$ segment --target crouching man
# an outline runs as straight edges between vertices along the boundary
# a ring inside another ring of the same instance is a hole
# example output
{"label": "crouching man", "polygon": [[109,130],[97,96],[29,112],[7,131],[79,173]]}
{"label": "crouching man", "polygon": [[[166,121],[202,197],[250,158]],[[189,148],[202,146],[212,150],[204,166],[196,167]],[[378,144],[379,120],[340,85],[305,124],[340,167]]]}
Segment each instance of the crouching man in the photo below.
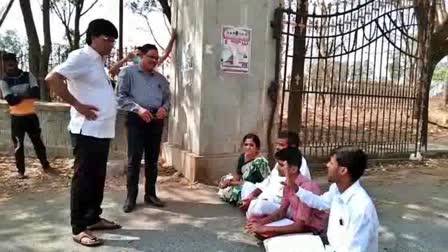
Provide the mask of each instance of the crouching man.
{"label": "crouching man", "polygon": [[283,191],[283,197],[278,211],[263,217],[254,217],[250,218],[245,228],[248,232],[252,233],[261,238],[266,238],[284,234],[312,232],[313,233],[321,233],[324,231],[326,222],[328,216],[327,212],[313,209],[304,204],[295,194],[294,188],[291,184],[304,188],[316,194],[320,194],[320,190],[318,185],[305,177],[300,173],[300,169],[302,157],[300,152],[297,148],[289,147],[279,151],[275,155],[278,162],[279,171],[286,175],[287,181]]}

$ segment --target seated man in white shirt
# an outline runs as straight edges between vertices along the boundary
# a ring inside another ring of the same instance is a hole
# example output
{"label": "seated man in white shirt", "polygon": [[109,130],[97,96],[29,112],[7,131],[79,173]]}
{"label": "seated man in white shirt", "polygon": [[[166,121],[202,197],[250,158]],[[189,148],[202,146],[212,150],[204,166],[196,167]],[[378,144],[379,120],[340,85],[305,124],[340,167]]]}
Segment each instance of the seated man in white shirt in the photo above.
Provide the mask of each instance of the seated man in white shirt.
{"label": "seated man in white shirt", "polygon": [[[283,190],[283,198],[279,210],[265,217],[254,217],[250,219],[245,227],[247,231],[261,238],[267,238],[287,234],[304,233],[309,232],[322,233],[325,229],[328,216],[328,212],[313,209],[304,204],[301,200],[297,198],[295,188],[298,186],[305,188],[317,194],[321,192],[318,184],[312,181],[300,174],[301,154],[297,148],[293,147],[288,147],[277,152],[275,155],[279,165],[280,173],[285,175],[287,182]],[[292,188],[288,184],[295,184],[296,186]]]}
{"label": "seated man in white shirt", "polygon": [[[271,214],[277,211],[280,207],[283,195],[283,183],[287,178],[283,175],[279,174],[278,167],[278,162],[271,172],[270,176],[266,178],[263,182],[255,184],[249,183],[248,182],[244,183],[242,190],[242,204],[241,209],[246,210],[247,208],[247,218],[254,217],[258,217]],[[286,131],[281,131],[276,141],[276,151],[284,149],[288,147],[298,147],[299,141],[298,133]],[[300,174],[310,180],[311,180],[310,172],[306,160],[302,157],[300,169]]]}
{"label": "seated man in white shirt", "polygon": [[328,180],[333,183],[327,192],[322,195],[316,195],[309,191],[293,184],[289,185],[294,187],[300,200],[309,206],[321,210],[325,210],[330,209],[330,214],[327,235],[322,237],[322,241],[326,247],[326,251],[347,252],[378,252],[378,230],[379,224],[377,215],[374,204],[369,196],[360,184],[359,179],[363,174],[367,166],[367,156],[361,149],[345,148],[341,148],[332,154],[330,160],[327,164],[328,172]]}

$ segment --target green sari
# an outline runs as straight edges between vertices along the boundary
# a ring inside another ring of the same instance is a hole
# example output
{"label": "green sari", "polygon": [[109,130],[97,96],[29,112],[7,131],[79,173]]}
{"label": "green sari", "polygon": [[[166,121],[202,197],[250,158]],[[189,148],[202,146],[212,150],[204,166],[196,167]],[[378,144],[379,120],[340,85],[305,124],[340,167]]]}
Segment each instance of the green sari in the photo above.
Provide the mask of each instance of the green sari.
{"label": "green sari", "polygon": [[[270,174],[270,170],[269,165],[267,159],[262,156],[256,158],[247,162],[244,161],[244,154],[242,154],[238,160],[237,173],[241,177],[244,182],[247,181],[255,184],[263,181]],[[237,186],[230,186],[226,188],[220,190],[219,194],[223,200],[232,204],[238,204],[241,199],[241,194],[242,184]]]}

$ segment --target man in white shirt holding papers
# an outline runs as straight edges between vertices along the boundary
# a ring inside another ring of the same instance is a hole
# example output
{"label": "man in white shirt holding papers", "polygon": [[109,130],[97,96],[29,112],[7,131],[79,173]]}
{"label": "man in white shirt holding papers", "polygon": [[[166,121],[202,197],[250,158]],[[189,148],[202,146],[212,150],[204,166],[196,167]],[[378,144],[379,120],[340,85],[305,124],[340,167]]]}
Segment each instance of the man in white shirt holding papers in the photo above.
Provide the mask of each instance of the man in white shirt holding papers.
{"label": "man in white shirt holding papers", "polygon": [[[295,243],[299,240],[304,247],[312,247],[320,244],[307,244],[310,243],[324,243],[325,247],[325,251],[338,252],[378,252],[378,233],[379,223],[375,207],[371,199],[361,185],[359,179],[363,174],[367,166],[367,156],[361,149],[346,148],[342,148],[335,151],[331,156],[330,160],[327,164],[328,172],[328,180],[333,183],[330,187],[328,192],[321,195],[316,195],[308,191],[293,184],[289,186],[295,186],[296,194],[302,202],[313,208],[321,210],[330,210],[330,214],[327,233],[326,237],[322,235],[322,241],[305,237],[304,236],[290,237],[290,242]],[[286,244],[286,240],[279,243],[273,240],[269,241],[268,240],[264,242],[267,247],[267,251],[273,251]],[[307,251],[298,246],[296,250],[290,251]]]}

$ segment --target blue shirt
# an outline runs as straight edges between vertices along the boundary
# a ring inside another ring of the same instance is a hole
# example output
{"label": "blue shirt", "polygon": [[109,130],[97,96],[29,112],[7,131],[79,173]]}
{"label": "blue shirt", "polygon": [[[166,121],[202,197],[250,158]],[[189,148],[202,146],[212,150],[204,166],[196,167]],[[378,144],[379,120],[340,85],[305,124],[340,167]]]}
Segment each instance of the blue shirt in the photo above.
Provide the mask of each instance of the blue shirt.
{"label": "blue shirt", "polygon": [[118,85],[119,85],[118,92],[118,104],[120,108],[127,111],[136,112],[141,108],[144,108],[150,110],[154,110],[163,107],[168,111],[170,107],[170,96],[169,83],[163,75],[157,72],[148,73],[143,70],[140,64],[136,65],[132,65],[121,70],[119,74]]}

